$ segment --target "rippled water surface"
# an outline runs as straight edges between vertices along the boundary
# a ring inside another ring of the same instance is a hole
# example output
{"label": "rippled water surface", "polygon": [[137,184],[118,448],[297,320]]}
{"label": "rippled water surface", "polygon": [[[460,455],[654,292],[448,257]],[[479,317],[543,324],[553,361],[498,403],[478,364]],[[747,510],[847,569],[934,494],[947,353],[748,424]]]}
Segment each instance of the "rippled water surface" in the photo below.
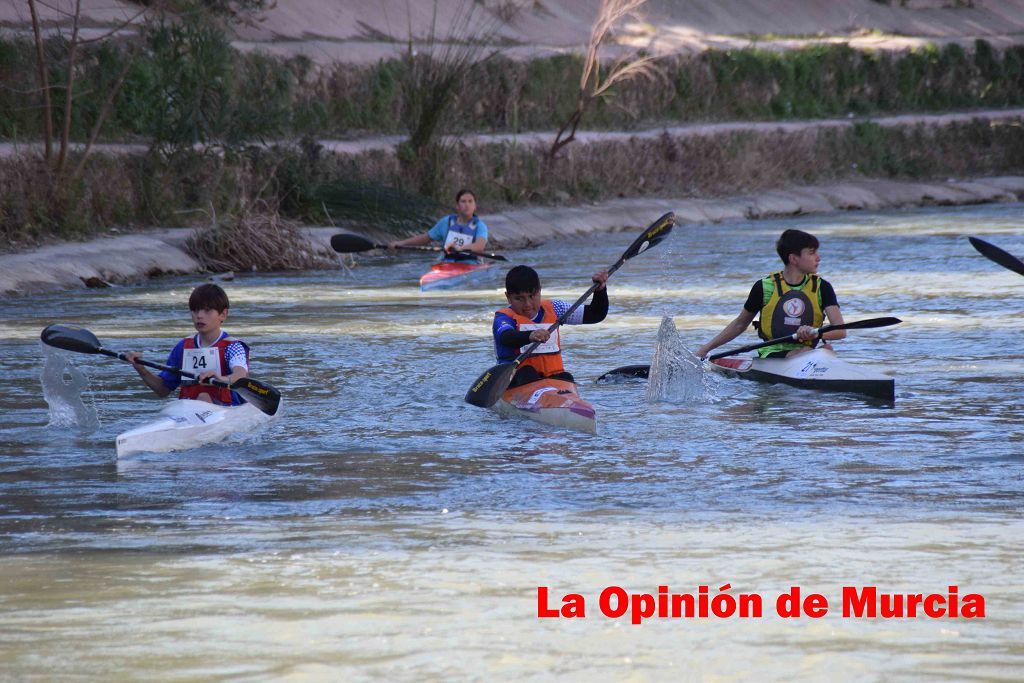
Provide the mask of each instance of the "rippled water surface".
{"label": "rippled water surface", "polygon": [[[355,270],[245,276],[225,284],[233,305],[226,329],[253,345],[252,375],[280,387],[286,398],[280,419],[249,439],[184,452],[115,458],[113,438],[160,408],[129,366],[105,357],[64,354],[50,363],[72,362],[64,381],[85,384],[83,407],[51,415],[39,380],[47,357],[38,332],[53,321],[87,326],[112,350],[142,350],[157,361],[190,329],[186,299],[195,279],[162,279],[139,286],[50,294],[0,302],[0,617],[0,677],[9,678],[392,680],[616,680],[1019,680],[1024,654],[1020,639],[1024,422],[1023,279],[976,254],[965,238],[975,234],[1024,257],[1024,208],[1020,204],[678,227],[666,243],[628,262],[611,280],[608,321],[564,330],[565,360],[600,415],[596,437],[505,419],[461,402],[472,380],[492,363],[488,321],[503,303],[500,267],[470,290],[421,294],[415,284],[429,260],[361,258]],[[846,320],[895,314],[902,326],[853,332],[836,347],[846,359],[875,363],[897,377],[895,405],[875,406],[859,398],[725,380],[715,402],[647,402],[643,384],[593,384],[595,377],[616,366],[650,362],[661,317],[672,316],[683,342],[695,349],[737,314],[754,279],[778,267],[772,242],[786,226],[811,230],[822,240],[821,274],[835,286]],[[600,589],[616,584],[634,593],[726,585],[766,597],[764,619],[652,619],[639,626],[600,615]],[[508,256],[539,269],[546,295],[573,300],[589,286],[589,274],[614,262],[653,214],[625,232],[551,243]],[[873,585],[892,593],[945,593],[949,585],[986,596],[985,619],[844,619],[838,597],[846,585]],[[826,595],[832,608],[824,618],[783,620],[774,614],[774,596],[792,586]],[[537,586],[586,596],[586,619],[537,619]]]}

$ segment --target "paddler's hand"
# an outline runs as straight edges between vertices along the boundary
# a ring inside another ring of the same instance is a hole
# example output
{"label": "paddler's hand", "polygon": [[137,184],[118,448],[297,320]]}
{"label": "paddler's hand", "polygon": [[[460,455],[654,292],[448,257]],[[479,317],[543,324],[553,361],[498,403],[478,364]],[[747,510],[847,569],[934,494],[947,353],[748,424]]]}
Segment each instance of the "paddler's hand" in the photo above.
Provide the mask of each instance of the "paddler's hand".
{"label": "paddler's hand", "polygon": [[143,365],[137,364],[137,360],[143,358],[141,353],[129,351],[124,353],[125,359],[132,364],[133,368],[140,374],[147,372]]}
{"label": "paddler's hand", "polygon": [[532,331],[529,338],[531,342],[537,342],[544,343],[548,341],[550,337],[550,332],[546,329],[538,329]]}
{"label": "paddler's hand", "polygon": [[607,270],[602,270],[595,273],[592,277],[592,282],[600,284],[597,291],[605,289],[609,274]]}
{"label": "paddler's hand", "polygon": [[199,383],[209,384],[211,380],[219,380],[224,381],[224,379],[218,375],[215,371],[207,371],[200,373],[198,379]]}
{"label": "paddler's hand", "polygon": [[802,342],[812,340],[817,336],[815,329],[810,326],[805,325],[799,327],[796,333],[796,340]]}

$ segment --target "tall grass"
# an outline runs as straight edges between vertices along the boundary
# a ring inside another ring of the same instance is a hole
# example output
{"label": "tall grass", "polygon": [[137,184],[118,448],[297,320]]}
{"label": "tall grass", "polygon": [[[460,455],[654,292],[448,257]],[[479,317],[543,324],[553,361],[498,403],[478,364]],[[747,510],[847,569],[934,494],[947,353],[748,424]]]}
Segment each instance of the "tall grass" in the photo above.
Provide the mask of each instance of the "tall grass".
{"label": "tall grass", "polygon": [[[283,136],[342,136],[407,133],[415,129],[429,134],[473,131],[512,132],[555,129],[575,111],[576,93],[564,84],[578,82],[585,64],[581,55],[560,55],[519,62],[499,57],[470,64],[458,63],[461,75],[448,85],[443,122],[415,114],[431,111],[431,103],[421,97],[430,79],[411,85],[415,73],[425,78],[424,58],[383,60],[371,66],[338,65],[321,69],[303,58],[285,60],[264,55],[236,53],[214,24],[155,25],[147,34],[146,50],[135,59],[107,132],[107,140],[159,140],[182,146],[205,140],[233,144]],[[621,82],[611,98],[595,100],[588,108],[581,125],[598,129],[628,129],[681,121],[765,120],[926,111],[955,108],[1019,106],[1024,103],[1024,44],[999,51],[981,39],[969,51],[955,44],[900,52],[856,50],[846,45],[820,45],[780,52],[759,49],[717,50],[662,61],[663,82]],[[32,92],[32,45],[23,39],[0,37],[0,138],[34,139],[41,135],[36,103],[24,93]],[[111,45],[86,51],[80,64],[78,108],[71,137],[84,140],[101,106],[106,89],[123,67],[124,55]],[[46,47],[57,55],[67,46],[55,38]],[[60,81],[61,59],[52,60],[53,81]]]}
{"label": "tall grass", "polygon": [[[940,125],[886,126],[861,121],[850,126],[810,128],[796,132],[751,130],[703,136],[640,138],[567,147],[564,162],[544,172],[546,146],[505,143],[454,147],[452,163],[444,168],[437,181],[447,187],[472,186],[485,212],[526,203],[552,204],[600,200],[621,196],[700,197],[759,191],[795,183],[808,184],[860,178],[924,179],[1020,173],[1024,150],[1024,118],[993,122],[986,119]],[[211,207],[217,215],[233,214],[263,202],[286,218],[324,220],[403,233],[426,227],[443,209],[416,192],[417,179],[406,174],[394,153],[375,151],[352,156],[321,153],[316,144],[296,147],[258,148],[227,156],[181,154],[168,163],[146,155],[123,157],[97,156],[75,189],[74,200],[55,221],[35,182],[36,162],[32,158],[0,159],[0,195],[14,199],[0,206],[0,232],[8,243],[26,243],[52,235],[68,237],[116,224],[157,225],[193,223],[202,219]]]}

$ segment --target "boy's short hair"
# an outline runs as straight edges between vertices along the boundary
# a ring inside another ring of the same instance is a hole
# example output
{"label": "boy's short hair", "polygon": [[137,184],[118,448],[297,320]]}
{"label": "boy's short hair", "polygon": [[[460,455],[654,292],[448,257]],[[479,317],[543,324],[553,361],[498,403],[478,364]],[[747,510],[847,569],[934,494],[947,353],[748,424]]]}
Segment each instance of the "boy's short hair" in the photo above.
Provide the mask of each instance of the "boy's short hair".
{"label": "boy's short hair", "polygon": [[190,311],[209,310],[214,310],[218,312],[223,312],[229,308],[229,303],[228,296],[221,287],[215,284],[204,284],[196,287],[192,292],[189,299],[189,305]]}
{"label": "boy's short hair", "polygon": [[776,250],[784,264],[788,266],[788,254],[796,254],[799,256],[803,249],[808,248],[818,249],[819,243],[817,238],[809,233],[796,229],[787,229],[781,235],[776,243]]}
{"label": "boy's short hair", "polygon": [[456,192],[455,200],[456,204],[461,200],[462,196],[468,194],[473,196],[475,202],[476,198],[475,194],[470,188],[461,188]]}
{"label": "boy's short hair", "polygon": [[505,289],[508,294],[514,294],[524,292],[530,293],[540,290],[541,286],[539,275],[533,268],[523,265],[517,265],[509,270],[505,279]]}

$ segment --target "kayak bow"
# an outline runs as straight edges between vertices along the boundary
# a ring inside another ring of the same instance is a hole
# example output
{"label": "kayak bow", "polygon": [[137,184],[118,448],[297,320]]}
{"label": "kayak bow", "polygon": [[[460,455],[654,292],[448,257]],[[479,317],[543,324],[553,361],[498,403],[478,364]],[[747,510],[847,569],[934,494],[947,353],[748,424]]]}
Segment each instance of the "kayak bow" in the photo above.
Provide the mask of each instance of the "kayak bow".
{"label": "kayak bow", "polygon": [[596,430],[596,411],[592,405],[580,397],[575,384],[567,381],[547,378],[523,385],[507,389],[492,409],[502,415],[511,417],[516,416],[522,417],[546,424],[594,434]]}

